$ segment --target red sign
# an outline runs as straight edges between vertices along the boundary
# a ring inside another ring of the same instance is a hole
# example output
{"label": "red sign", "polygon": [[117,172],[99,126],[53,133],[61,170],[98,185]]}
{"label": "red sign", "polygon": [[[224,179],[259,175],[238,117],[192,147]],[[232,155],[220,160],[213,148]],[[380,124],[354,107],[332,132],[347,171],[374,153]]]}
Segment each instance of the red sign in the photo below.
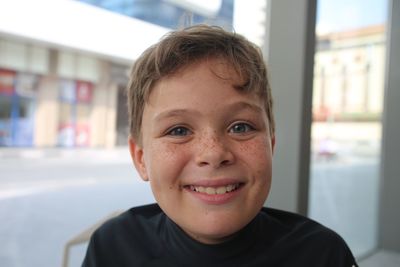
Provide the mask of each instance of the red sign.
{"label": "red sign", "polygon": [[71,123],[60,124],[58,131],[58,144],[64,147],[85,147],[89,146],[90,142],[90,126],[87,124],[81,124],[75,125]]}
{"label": "red sign", "polygon": [[13,94],[14,90],[14,82],[16,74],[14,71],[0,69],[0,94],[11,95]]}
{"label": "red sign", "polygon": [[90,103],[92,100],[93,88],[93,84],[89,82],[79,81],[77,81],[76,84],[76,98],[78,103]]}
{"label": "red sign", "polygon": [[75,137],[75,145],[79,147],[84,147],[89,146],[90,140],[90,129],[89,125],[85,124],[80,124],[76,126]]}

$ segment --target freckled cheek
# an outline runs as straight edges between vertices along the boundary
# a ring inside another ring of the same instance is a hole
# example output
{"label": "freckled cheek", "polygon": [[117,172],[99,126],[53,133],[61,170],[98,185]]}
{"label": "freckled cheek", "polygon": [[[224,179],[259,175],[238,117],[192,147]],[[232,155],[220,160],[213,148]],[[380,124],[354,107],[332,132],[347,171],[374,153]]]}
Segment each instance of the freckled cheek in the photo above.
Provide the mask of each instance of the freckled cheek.
{"label": "freckled cheek", "polygon": [[256,138],[240,144],[240,149],[241,153],[245,154],[249,157],[258,158],[260,158],[264,160],[272,158],[271,157],[271,146],[269,140],[266,138]]}
{"label": "freckled cheek", "polygon": [[148,168],[150,175],[150,179],[157,180],[157,183],[174,183],[178,181],[185,166],[188,160],[188,156],[187,153],[174,144],[167,144],[155,142],[149,149],[146,158]]}
{"label": "freckled cheek", "polygon": [[240,155],[251,168],[255,172],[254,175],[258,177],[267,175],[269,178],[271,175],[271,166],[272,156],[271,147],[269,142],[267,138],[259,138],[255,139],[242,143],[240,149]]}

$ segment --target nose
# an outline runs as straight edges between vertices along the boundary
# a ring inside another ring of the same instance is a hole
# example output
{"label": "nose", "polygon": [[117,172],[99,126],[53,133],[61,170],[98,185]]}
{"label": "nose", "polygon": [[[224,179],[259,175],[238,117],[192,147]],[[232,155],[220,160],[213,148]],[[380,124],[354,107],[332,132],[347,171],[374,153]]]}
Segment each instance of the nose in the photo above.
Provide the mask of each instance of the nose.
{"label": "nose", "polygon": [[197,165],[201,167],[208,166],[215,168],[219,168],[225,166],[231,165],[234,161],[234,155],[232,152],[227,140],[222,136],[218,136],[215,132],[212,134],[208,134],[202,137],[199,143],[198,152],[196,157],[196,161]]}

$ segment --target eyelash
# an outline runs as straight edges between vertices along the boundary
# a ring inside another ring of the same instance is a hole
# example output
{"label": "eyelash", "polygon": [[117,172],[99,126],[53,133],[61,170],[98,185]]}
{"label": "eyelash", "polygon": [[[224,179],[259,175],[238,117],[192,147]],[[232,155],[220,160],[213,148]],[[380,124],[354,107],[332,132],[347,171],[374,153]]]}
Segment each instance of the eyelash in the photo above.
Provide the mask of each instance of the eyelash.
{"label": "eyelash", "polygon": [[[237,122],[239,123],[234,123],[228,130],[229,133],[236,134],[246,134],[246,133],[254,131],[255,129],[251,124],[243,122]],[[193,132],[186,127],[182,126],[175,126],[167,131],[165,135],[177,137],[187,136],[191,134]],[[238,126],[246,127],[244,131],[234,132],[234,128]],[[180,133],[176,132],[179,131],[180,131]],[[183,131],[184,133],[181,132]]]}
{"label": "eyelash", "polygon": [[[173,136],[186,136],[190,134],[191,132],[187,127],[181,126],[178,126],[174,127],[166,132],[166,135]],[[185,132],[185,134],[180,134],[175,132],[178,130],[184,130]]]}
{"label": "eyelash", "polygon": [[[229,131],[230,133],[239,134],[243,134],[254,131],[255,129],[251,124],[243,122],[239,122],[234,124],[229,128],[228,132]],[[241,126],[246,128],[245,131],[237,132],[233,132],[234,128],[235,127],[237,126]]]}

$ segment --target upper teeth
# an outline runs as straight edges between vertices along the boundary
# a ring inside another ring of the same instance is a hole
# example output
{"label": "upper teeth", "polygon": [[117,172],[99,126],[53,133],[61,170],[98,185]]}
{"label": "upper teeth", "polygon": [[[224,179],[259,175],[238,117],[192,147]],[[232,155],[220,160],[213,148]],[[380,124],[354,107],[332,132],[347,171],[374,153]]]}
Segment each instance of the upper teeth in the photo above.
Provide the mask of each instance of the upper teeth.
{"label": "upper teeth", "polygon": [[238,182],[237,184],[232,184],[225,186],[215,187],[211,187],[195,186],[191,185],[190,188],[192,191],[196,191],[202,193],[211,194],[209,195],[218,194],[223,194],[227,192],[230,192],[238,188],[239,186]]}

